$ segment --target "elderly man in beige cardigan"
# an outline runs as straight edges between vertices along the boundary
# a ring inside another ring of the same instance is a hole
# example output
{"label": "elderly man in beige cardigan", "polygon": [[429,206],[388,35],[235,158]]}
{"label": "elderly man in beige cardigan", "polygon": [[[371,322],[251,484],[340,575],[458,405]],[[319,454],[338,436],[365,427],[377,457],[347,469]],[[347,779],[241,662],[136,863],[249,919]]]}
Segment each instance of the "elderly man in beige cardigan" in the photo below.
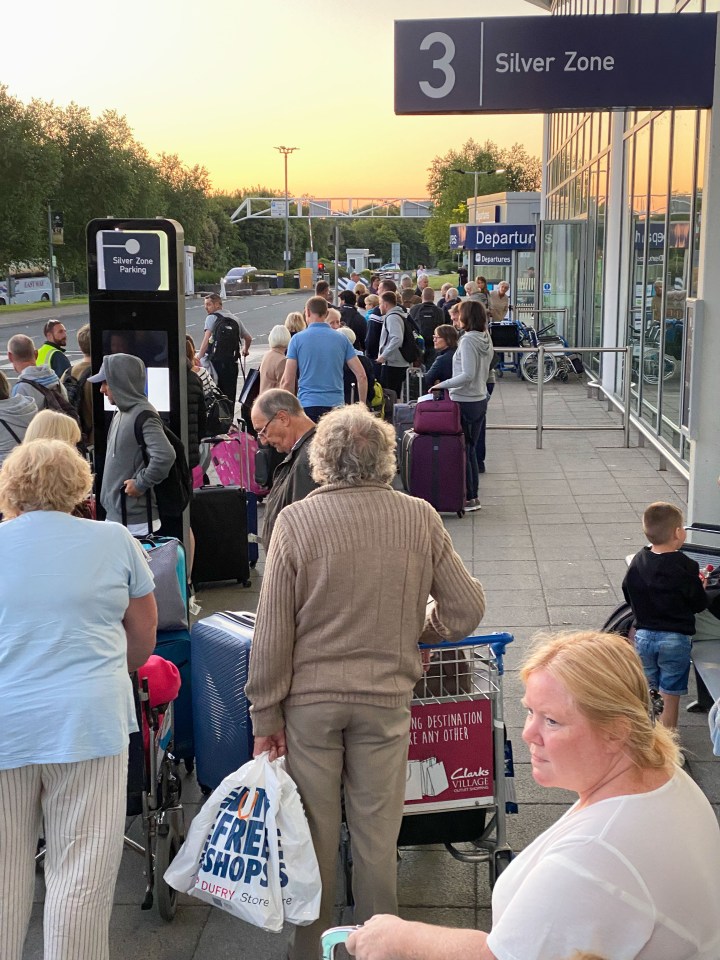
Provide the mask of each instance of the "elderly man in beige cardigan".
{"label": "elderly man in beige cardigan", "polygon": [[[355,921],[360,923],[376,913],[397,913],[396,844],[403,812],[412,689],[422,674],[419,640],[459,640],[475,629],[485,610],[483,587],[467,572],[436,512],[428,503],[393,490],[390,483],[395,473],[395,435],[393,429],[358,404],[335,409],[320,420],[310,454],[313,477],[321,486],[281,512],[275,526],[265,568],[246,690],[251,702],[256,754],[269,750],[271,759],[287,754],[287,769],[297,784],[304,805],[320,867],[323,890],[319,920],[309,926],[297,928],[291,952],[292,960],[317,960],[320,933],[331,924],[341,812],[341,786],[352,841],[354,868]],[[426,613],[428,595],[435,599]]]}

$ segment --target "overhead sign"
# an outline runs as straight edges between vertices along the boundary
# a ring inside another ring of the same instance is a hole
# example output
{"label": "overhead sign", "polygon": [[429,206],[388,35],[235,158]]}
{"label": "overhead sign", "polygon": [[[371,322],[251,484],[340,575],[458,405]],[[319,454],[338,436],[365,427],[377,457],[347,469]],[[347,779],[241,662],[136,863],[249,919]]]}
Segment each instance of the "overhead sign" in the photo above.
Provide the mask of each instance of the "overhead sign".
{"label": "overhead sign", "polygon": [[536,225],[485,224],[477,225],[458,224],[450,226],[450,245],[451,249],[487,250],[491,251],[502,250],[535,250]]}
{"label": "overhead sign", "polygon": [[[607,16],[510,17],[395,21],[395,110],[396,114],[465,113],[538,113],[566,110],[620,109],[705,108],[712,107],[717,17],[713,14],[618,14]],[[658,66],[677,64],[679,51],[692,51],[692,62],[686,69],[668,69]]]}

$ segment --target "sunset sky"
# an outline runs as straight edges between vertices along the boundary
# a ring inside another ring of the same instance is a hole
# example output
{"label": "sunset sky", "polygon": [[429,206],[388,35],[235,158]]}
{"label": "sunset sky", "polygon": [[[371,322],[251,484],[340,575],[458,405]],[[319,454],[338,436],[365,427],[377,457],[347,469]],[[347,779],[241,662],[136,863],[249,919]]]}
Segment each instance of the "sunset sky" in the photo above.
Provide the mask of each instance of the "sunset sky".
{"label": "sunset sky", "polygon": [[281,144],[300,148],[289,160],[290,196],[341,197],[425,197],[427,169],[433,157],[461,144],[470,136],[481,142],[488,138],[505,147],[519,141],[539,156],[543,126],[540,116],[395,117],[393,110],[393,20],[414,18],[543,15],[525,0],[456,0],[451,10],[428,0],[372,0],[356,5],[335,0],[205,0],[204,4],[185,0],[132,0],[111,4],[87,0],[44,1],[36,25],[27,23],[27,11],[16,5],[4,17],[5,42],[0,77],[13,95],[26,102],[35,97],[64,105],[74,100],[97,114],[110,107],[125,115],[136,136],[153,153],[177,153],[187,165],[205,165],[215,188],[224,190],[259,185],[284,189],[283,159],[273,148]]}

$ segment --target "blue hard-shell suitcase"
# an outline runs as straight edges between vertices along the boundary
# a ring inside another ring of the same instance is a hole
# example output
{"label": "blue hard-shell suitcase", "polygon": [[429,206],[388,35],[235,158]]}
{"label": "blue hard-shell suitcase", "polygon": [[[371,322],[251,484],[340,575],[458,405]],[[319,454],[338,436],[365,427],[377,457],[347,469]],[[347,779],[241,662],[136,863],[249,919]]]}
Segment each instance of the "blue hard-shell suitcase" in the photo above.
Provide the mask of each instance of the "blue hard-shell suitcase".
{"label": "blue hard-shell suitcase", "polygon": [[192,628],[192,690],[197,781],[205,792],[212,790],[230,773],[239,768],[252,757],[253,743],[249,706],[245,693],[251,644],[255,621],[254,613],[228,612],[211,615],[195,623]]}
{"label": "blue hard-shell suitcase", "polygon": [[181,675],[181,688],[174,705],[174,754],[177,758],[185,761],[187,768],[191,769],[195,751],[194,746],[191,665],[191,636],[187,630],[175,630],[171,631],[158,631],[155,653],[175,664]]}

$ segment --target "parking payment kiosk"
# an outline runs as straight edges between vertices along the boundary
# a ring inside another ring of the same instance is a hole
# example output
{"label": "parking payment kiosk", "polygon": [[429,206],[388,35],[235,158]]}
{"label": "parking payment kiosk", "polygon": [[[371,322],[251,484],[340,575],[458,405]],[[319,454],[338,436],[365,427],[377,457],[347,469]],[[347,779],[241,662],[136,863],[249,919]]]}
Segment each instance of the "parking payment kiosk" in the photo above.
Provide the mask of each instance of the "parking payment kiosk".
{"label": "parking payment kiosk", "polygon": [[[161,218],[128,220],[109,218],[92,220],[87,226],[87,244],[92,370],[97,373],[105,354],[128,353],[142,358],[147,370],[147,397],[173,432],[187,445],[187,427],[186,372],[183,229],[176,221]],[[98,494],[101,488],[109,425],[114,409],[96,387],[93,396],[95,458]],[[103,514],[98,502],[98,516]]]}

